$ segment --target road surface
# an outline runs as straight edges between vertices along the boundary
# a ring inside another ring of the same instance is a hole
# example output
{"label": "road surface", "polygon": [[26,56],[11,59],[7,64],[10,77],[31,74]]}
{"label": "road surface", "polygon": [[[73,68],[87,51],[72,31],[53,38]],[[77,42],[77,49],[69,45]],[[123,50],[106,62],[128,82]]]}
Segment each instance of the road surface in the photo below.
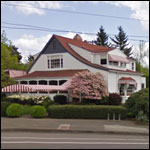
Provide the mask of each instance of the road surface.
{"label": "road surface", "polygon": [[17,132],[2,132],[1,135],[1,149],[149,149],[149,137],[147,136],[120,135],[104,134],[83,133],[82,134],[78,133],[45,133]]}

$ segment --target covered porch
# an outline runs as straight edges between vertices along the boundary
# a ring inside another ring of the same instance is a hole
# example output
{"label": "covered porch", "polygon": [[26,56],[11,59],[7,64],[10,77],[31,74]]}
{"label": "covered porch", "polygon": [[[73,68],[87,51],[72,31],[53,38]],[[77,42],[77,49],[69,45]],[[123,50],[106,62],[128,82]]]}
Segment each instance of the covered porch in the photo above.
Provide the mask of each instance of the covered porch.
{"label": "covered porch", "polygon": [[125,102],[131,94],[135,92],[137,88],[137,84],[135,80],[133,78],[129,77],[123,77],[119,79],[118,83],[119,89],[119,93],[122,98],[122,103],[126,103]]}
{"label": "covered porch", "polygon": [[3,88],[2,87],[2,92],[6,93],[8,95],[16,94],[27,95],[38,96],[42,95],[49,96],[52,100],[53,98],[56,94],[61,94],[66,95],[69,99],[69,94],[68,87],[70,86],[71,82],[71,80],[69,80],[67,81],[61,85],[44,85],[28,84],[16,84],[7,86]]}

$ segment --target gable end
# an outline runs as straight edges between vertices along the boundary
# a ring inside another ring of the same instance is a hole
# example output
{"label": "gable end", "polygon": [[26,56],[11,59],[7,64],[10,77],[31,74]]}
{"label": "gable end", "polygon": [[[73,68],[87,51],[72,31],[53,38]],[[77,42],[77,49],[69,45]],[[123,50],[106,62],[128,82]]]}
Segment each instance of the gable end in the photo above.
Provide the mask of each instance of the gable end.
{"label": "gable end", "polygon": [[30,67],[27,71],[28,74],[29,72],[34,65],[42,54],[50,54],[59,53],[63,53],[68,52],[60,43],[56,37],[55,36],[54,34],[47,43],[43,49],[38,56],[34,61]]}

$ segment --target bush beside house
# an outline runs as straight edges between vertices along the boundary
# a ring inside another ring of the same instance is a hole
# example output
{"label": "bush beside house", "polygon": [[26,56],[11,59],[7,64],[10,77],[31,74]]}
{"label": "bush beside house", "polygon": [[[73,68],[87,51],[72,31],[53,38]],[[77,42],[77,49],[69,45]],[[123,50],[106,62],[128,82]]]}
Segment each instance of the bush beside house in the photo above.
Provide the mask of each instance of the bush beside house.
{"label": "bush beside house", "polygon": [[122,99],[120,95],[116,93],[111,93],[109,94],[108,103],[110,105],[121,105],[121,103]]}
{"label": "bush beside house", "polygon": [[125,106],[127,109],[130,116],[130,117],[134,117],[134,118],[141,115],[139,114],[143,114],[140,112],[142,111],[144,115],[146,115],[149,119],[149,88],[145,88],[147,89],[143,89],[138,92],[132,94],[128,99],[125,104]]}
{"label": "bush beside house", "polygon": [[14,104],[9,105],[6,111],[7,117],[19,117],[23,115],[23,106],[22,105],[13,103]]}
{"label": "bush beside house", "polygon": [[54,118],[72,118],[89,119],[107,119],[109,113],[110,115],[111,120],[114,113],[118,117],[120,113],[121,115],[121,119],[125,119],[127,114],[127,109],[121,106],[106,106],[88,105],[70,105],[53,105],[48,107],[48,116]]}
{"label": "bush beside house", "polygon": [[64,95],[55,95],[54,98],[54,102],[60,104],[67,104],[67,97]]}
{"label": "bush beside house", "polygon": [[8,96],[8,97],[3,99],[3,101],[8,101],[12,103],[16,103],[24,105],[32,105],[30,106],[37,105],[42,105],[43,103],[48,101],[49,100],[51,99],[47,96],[31,96],[17,95],[10,95],[12,96]]}
{"label": "bush beside house", "polygon": [[36,106],[32,106],[30,111],[30,115],[34,118],[42,118],[46,117],[46,108],[43,106],[38,105]]}

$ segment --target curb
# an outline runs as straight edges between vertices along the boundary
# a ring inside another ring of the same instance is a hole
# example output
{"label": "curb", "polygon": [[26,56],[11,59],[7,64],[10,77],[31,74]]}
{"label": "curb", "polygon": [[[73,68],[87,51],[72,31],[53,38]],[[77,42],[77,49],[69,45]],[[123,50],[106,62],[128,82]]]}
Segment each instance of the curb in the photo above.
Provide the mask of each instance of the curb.
{"label": "curb", "polygon": [[50,133],[90,133],[105,134],[111,134],[126,135],[140,135],[149,136],[149,133],[145,133],[131,132],[115,131],[99,131],[83,130],[68,130],[52,129],[29,129],[21,128],[23,129],[16,128],[12,129],[14,128],[10,129],[1,129],[1,132],[37,132],[41,133],[39,132]]}

